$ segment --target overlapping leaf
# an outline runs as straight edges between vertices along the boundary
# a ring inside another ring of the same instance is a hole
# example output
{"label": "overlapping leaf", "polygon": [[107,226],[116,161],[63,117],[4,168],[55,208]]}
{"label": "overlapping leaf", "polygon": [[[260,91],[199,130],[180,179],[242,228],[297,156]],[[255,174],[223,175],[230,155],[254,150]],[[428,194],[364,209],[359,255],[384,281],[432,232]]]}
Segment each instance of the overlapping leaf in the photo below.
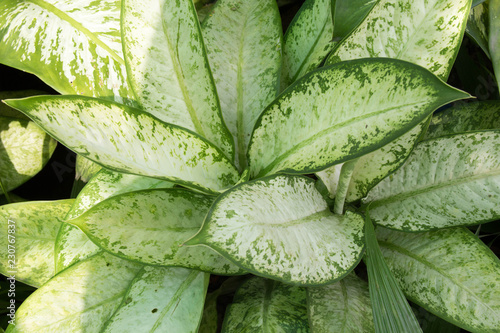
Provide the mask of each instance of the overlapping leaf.
{"label": "overlapping leaf", "polygon": [[424,233],[405,233],[379,228],[377,234],[382,252],[390,268],[407,297],[421,306],[447,320],[467,330],[474,332],[497,332],[500,325],[500,263],[497,257],[476,237],[469,231],[463,228],[453,228]]}
{"label": "overlapping leaf", "polygon": [[58,273],[75,263],[90,257],[96,254],[102,250],[96,245],[78,228],[68,223],[63,223],[59,229],[55,243],[54,253],[55,257],[55,272]]}
{"label": "overlapping leaf", "polygon": [[500,89],[500,0],[489,0],[489,48],[497,82],[497,88]]}
{"label": "overlapping leaf", "polygon": [[421,67],[402,61],[391,59],[361,59],[341,63],[313,72],[295,83],[274,101],[260,116],[250,142],[249,155],[250,167],[252,178],[283,171],[297,173],[310,173],[364,155],[385,145],[419,124],[438,107],[454,100],[468,97],[468,95],[444,84],[437,78]]}
{"label": "overlapping leaf", "polygon": [[334,32],[334,38],[341,39],[347,36],[362,22],[373,7],[379,0],[331,0],[332,4],[336,4],[333,10]]}
{"label": "overlapping leaf", "polygon": [[495,220],[500,216],[498,201],[500,197],[500,133],[496,131],[484,131],[431,139],[419,144],[402,167],[371,190],[365,202],[371,202],[371,216],[376,223],[393,229],[408,231],[422,231],[454,226],[474,224]]}
{"label": "overlapping leaf", "polygon": [[467,24],[466,28],[466,32],[481,48],[485,53],[487,55],[490,57],[488,42],[489,38],[489,14],[488,3],[482,3],[472,8]]}
{"label": "overlapping leaf", "polygon": [[359,261],[364,248],[363,237],[363,218],[357,214],[349,212],[344,215],[335,215],[330,212],[326,202],[316,189],[312,180],[304,177],[283,175],[269,177],[241,184],[219,196],[207,216],[200,232],[187,242],[186,245],[206,244],[244,268],[257,274],[292,283],[314,285],[325,284],[339,279],[348,273]]}
{"label": "overlapping leaf", "polygon": [[200,137],[188,131],[161,121],[139,110],[109,101],[81,96],[45,96],[19,100],[7,100],[8,104],[26,113],[46,131],[77,153],[108,167],[119,171],[190,184],[195,187],[213,190],[219,190],[236,182],[238,178],[238,172],[220,150]]}

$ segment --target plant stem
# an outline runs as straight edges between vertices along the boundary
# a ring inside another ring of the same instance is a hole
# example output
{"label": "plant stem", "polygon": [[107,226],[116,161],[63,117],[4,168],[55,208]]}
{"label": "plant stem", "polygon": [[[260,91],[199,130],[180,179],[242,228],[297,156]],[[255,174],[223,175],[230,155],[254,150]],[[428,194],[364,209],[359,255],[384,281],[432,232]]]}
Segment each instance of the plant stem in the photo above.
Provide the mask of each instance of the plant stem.
{"label": "plant stem", "polygon": [[337,190],[335,198],[333,213],[337,214],[343,214],[344,204],[347,193],[352,175],[356,164],[359,159],[355,159],[344,163],[341,169]]}

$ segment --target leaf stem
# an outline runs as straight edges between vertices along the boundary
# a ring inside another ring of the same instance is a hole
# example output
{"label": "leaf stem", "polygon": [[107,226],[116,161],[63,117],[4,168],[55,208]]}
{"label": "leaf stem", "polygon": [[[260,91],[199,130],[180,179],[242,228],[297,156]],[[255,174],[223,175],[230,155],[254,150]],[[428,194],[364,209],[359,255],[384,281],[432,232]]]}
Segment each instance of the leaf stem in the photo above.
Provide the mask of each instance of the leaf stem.
{"label": "leaf stem", "polygon": [[349,161],[344,163],[341,169],[340,175],[337,188],[335,199],[333,212],[336,214],[343,214],[345,200],[354,169],[358,160],[358,158]]}

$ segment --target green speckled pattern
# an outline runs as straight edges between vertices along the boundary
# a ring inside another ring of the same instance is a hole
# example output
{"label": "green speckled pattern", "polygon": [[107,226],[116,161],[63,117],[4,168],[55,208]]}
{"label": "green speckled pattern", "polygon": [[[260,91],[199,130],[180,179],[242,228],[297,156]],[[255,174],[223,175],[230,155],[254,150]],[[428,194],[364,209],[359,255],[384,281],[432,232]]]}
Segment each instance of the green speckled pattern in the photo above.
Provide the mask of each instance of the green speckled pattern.
{"label": "green speckled pattern", "polygon": [[494,69],[498,87],[496,88],[500,89],[500,0],[489,0],[489,49]]}
{"label": "green speckled pattern", "polygon": [[55,272],[57,273],[77,262],[85,259],[101,251],[101,249],[90,240],[85,233],[75,226],[68,223],[63,223],[57,235],[54,252],[55,256]]}

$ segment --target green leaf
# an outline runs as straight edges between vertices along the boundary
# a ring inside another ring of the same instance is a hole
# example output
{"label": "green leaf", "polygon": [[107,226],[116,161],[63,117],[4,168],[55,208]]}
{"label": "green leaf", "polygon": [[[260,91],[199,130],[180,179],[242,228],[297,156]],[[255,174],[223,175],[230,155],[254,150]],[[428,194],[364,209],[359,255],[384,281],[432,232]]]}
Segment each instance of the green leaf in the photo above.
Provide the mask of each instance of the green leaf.
{"label": "green leaf", "polygon": [[[102,165],[119,171],[184,183],[206,190],[220,190],[235,183],[238,179],[238,172],[220,150],[194,133],[161,121],[142,111],[106,100],[80,96],[46,96],[17,100],[6,100],[7,104],[24,112],[50,134],[77,153]],[[106,113],[106,119],[101,115]]]}
{"label": "green leaf", "polygon": [[365,226],[366,250],[366,263],[368,275],[369,289],[375,328],[376,333],[422,332],[417,320],[400,288],[396,280],[385,261],[378,243],[373,225],[367,211]]}
{"label": "green leaf", "polygon": [[431,122],[425,137],[427,139],[453,134],[473,131],[495,129],[500,129],[500,101],[480,101],[469,103],[456,105],[434,115]]}
{"label": "green leaf", "polygon": [[362,22],[373,7],[379,0],[330,0],[332,4],[335,3],[334,14],[334,38],[341,39],[345,37],[349,34]]}
{"label": "green leaf", "polygon": [[16,280],[37,287],[44,285],[55,273],[54,260],[54,251],[56,238],[64,217],[74,200],[61,200],[50,202],[28,202],[5,205],[0,207],[0,248],[4,249],[0,253],[0,273],[7,276],[15,275]]}
{"label": "green leaf", "polygon": [[217,274],[242,274],[242,270],[209,248],[203,247],[179,247],[183,242],[198,231],[213,201],[213,197],[208,196],[181,189],[156,189],[140,191],[118,195],[102,201],[77,218],[68,221],[81,229],[100,247],[122,258],[141,262],[146,264],[168,266],[179,266],[198,269]]}
{"label": "green leaf", "polygon": [[222,330],[223,333],[242,332],[266,332],[287,333],[291,332],[302,333],[309,333],[309,326],[307,316],[307,310],[306,289],[302,287],[288,285],[276,281],[254,277],[244,283],[235,294],[233,302],[230,306],[226,313]]}
{"label": "green leaf", "polygon": [[474,332],[499,332],[500,322],[500,262],[490,249],[469,231],[464,228],[453,228],[424,233],[406,233],[393,231],[378,227],[377,234],[382,252],[391,270],[408,298],[433,313],[467,330]]}
{"label": "green leaf", "polygon": [[47,163],[55,150],[57,143],[33,122],[26,120],[0,116],[0,179],[6,192],[11,191],[26,182],[38,173]]}
{"label": "green leaf", "polygon": [[327,60],[327,65],[351,59],[381,57],[396,58],[414,63],[426,68],[445,81],[448,76],[457,54],[461,43],[470,9],[472,0],[435,0],[431,1],[421,0],[379,0],[360,25],[347,37],[339,44]]}
{"label": "green leaf", "polygon": [[80,180],[85,183],[86,183],[96,174],[103,168],[100,165],[80,155],[76,156],[75,176],[75,180]]}
{"label": "green leaf", "polygon": [[6,65],[35,74],[51,87],[63,94],[81,94],[90,96],[113,97],[120,103],[123,97],[129,97],[125,74],[125,68],[123,59],[119,24],[121,0],[84,0],[80,1],[64,0],[35,0],[31,1],[3,0],[0,5],[0,61]]}
{"label": "green leaf", "polygon": [[25,332],[100,332],[104,324],[119,307],[133,280],[141,271],[142,265],[120,259],[105,253],[99,253],[64,270],[32,294],[19,308],[16,313],[15,325],[9,325],[6,332],[10,333]]}
{"label": "green leaf", "polygon": [[427,311],[423,308],[413,303],[411,303],[412,309],[424,333],[460,333],[462,329]]}
{"label": "green leaf", "polygon": [[279,77],[281,65],[282,29],[280,16],[275,0],[256,0],[250,1],[218,0],[211,13],[203,23],[202,30],[207,52],[220,100],[221,107],[224,118],[237,146],[238,160],[242,170],[246,165],[246,151],[253,128],[260,113],[278,94]]}
{"label": "green leaf", "polygon": [[331,213],[326,202],[316,188],[313,180],[306,177],[277,175],[241,184],[236,186],[220,195],[212,206],[199,233],[185,243],[189,245],[206,244],[244,268],[258,275],[296,284],[311,285],[319,285],[333,282],[348,274],[359,261],[364,248],[363,237],[363,218],[356,213],[348,212],[344,215],[335,215]]}
{"label": "green leaf", "polygon": [[336,196],[339,183],[340,175],[343,164],[337,164],[316,173],[316,176],[321,179],[324,184],[328,190],[330,199],[332,199]]}
{"label": "green leaf", "polygon": [[489,48],[497,82],[497,86],[500,90],[500,0],[489,0]]}
{"label": "green leaf", "polygon": [[319,67],[334,45],[332,41],[333,31],[333,22],[331,12],[331,0],[306,0],[293,20],[287,30],[284,38],[283,63],[281,77],[281,89],[284,89],[308,72]]}
{"label": "green leaf", "polygon": [[466,32],[481,48],[487,56],[491,58],[489,50],[488,42],[489,38],[489,14],[488,3],[482,3],[472,8],[468,20],[466,28]]}
{"label": "green leaf", "polygon": [[201,318],[209,275],[201,272],[182,268],[167,268],[146,266],[139,273],[132,282],[122,302],[111,318],[107,322],[101,332],[119,332],[196,332]]}
{"label": "green leaf", "polygon": [[[36,90],[22,90],[18,91],[0,91],[0,100],[10,99],[23,98],[31,96],[42,95],[46,95],[47,93],[42,91]],[[31,120],[22,113],[10,107],[4,103],[0,103],[0,117],[7,117],[25,120]]]}
{"label": "green leaf", "polygon": [[381,182],[369,192],[366,202],[371,202],[371,216],[377,224],[394,229],[406,231],[423,231],[454,226],[475,224],[494,220],[500,217],[500,209],[498,202],[500,195],[500,131],[485,131],[432,139],[422,142],[417,146],[404,165],[392,175]]}
{"label": "green leaf", "polygon": [[231,158],[234,154],[234,145],[231,135],[223,121],[216,90],[206,55],[196,10],[191,0],[166,1],[146,0],[123,0],[121,20],[125,61],[129,80],[137,100],[145,110],[161,120],[192,130],[214,143]]}
{"label": "green leaf", "polygon": [[101,249],[96,245],[78,228],[68,223],[63,223],[60,228],[57,235],[54,252],[55,256],[55,272],[58,273],[75,263],[90,257],[101,251]]}
{"label": "green leaf", "polygon": [[368,284],[353,273],[335,283],[330,285],[319,287],[311,287],[307,288],[307,301],[311,331],[318,333],[325,333],[334,332],[338,333],[355,332],[373,332],[374,328],[372,311],[369,293]]}
{"label": "green leaf", "polygon": [[81,215],[89,209],[105,199],[121,194],[134,191],[141,190],[159,188],[168,188],[173,187],[173,183],[147,177],[120,173],[105,169],[102,169],[94,178],[89,181],[79,194],[74,203],[66,218],[68,220],[74,219]]}
{"label": "green leaf", "polygon": [[432,112],[440,106],[458,99],[466,98],[470,96],[446,85],[428,71],[413,64],[393,59],[361,59],[341,63],[312,72],[293,84],[270,105],[261,115],[254,130],[249,147],[250,168],[252,177],[257,177],[282,171],[292,173],[309,173],[319,171],[333,165],[364,155],[381,147],[407,132],[420,123]]}

